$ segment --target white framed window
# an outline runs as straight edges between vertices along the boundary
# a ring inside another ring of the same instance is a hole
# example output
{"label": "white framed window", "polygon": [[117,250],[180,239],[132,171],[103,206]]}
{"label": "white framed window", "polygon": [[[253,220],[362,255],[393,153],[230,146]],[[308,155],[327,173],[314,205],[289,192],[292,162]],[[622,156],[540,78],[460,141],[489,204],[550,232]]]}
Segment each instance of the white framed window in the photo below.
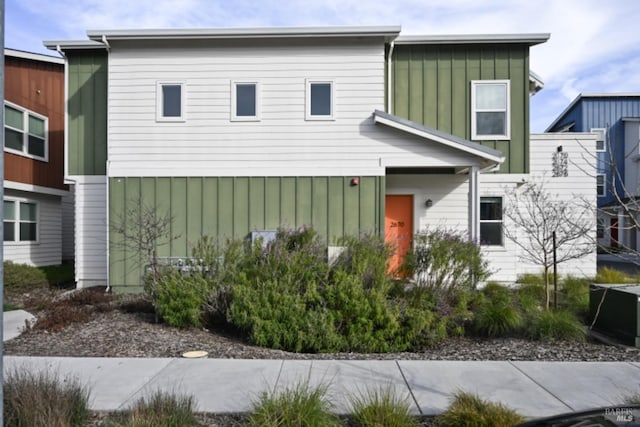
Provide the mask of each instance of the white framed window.
{"label": "white framed window", "polygon": [[31,158],[44,161],[48,161],[48,118],[46,117],[9,102],[5,102],[4,109],[5,124],[4,133],[4,147],[5,151]]}
{"label": "white framed window", "polygon": [[606,152],[606,129],[604,128],[592,128],[590,133],[595,133],[596,135],[596,152]]}
{"label": "white framed window", "polygon": [[606,190],[605,192],[606,186],[606,175],[604,174],[597,174],[596,177],[596,183],[597,195],[598,197],[602,197],[606,195]]}
{"label": "white framed window", "polygon": [[5,199],[3,205],[3,212],[4,216],[3,221],[4,233],[3,242],[34,242],[38,241],[38,204],[35,202],[23,200]]}
{"label": "white framed window", "polygon": [[471,131],[473,140],[506,140],[510,139],[510,80],[477,80],[471,82]]}
{"label": "white framed window", "polygon": [[480,197],[480,244],[488,246],[503,246],[504,242],[503,235],[503,204],[502,197]]}
{"label": "white framed window", "polygon": [[306,120],[334,120],[334,115],[335,96],[334,89],[334,80],[314,80],[306,79]]}
{"label": "white framed window", "polygon": [[231,121],[260,121],[260,86],[258,82],[231,81]]}
{"label": "white framed window", "polygon": [[170,121],[179,122],[185,120],[185,99],[184,82],[157,82],[157,90],[156,107],[157,105],[156,118],[157,121]]}

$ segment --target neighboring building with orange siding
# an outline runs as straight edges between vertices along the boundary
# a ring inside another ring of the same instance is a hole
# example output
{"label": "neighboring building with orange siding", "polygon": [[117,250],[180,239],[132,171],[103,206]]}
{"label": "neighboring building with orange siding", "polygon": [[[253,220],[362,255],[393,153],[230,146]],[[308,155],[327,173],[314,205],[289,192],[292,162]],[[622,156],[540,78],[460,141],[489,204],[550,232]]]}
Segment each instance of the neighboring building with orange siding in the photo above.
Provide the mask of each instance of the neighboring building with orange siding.
{"label": "neighboring building with orange siding", "polygon": [[5,97],[4,106],[5,122],[4,165],[4,260],[40,266],[60,264],[63,259],[73,257],[73,220],[63,221],[63,205],[73,203],[73,194],[64,181],[64,134],[65,124],[64,81],[64,60],[55,57],[9,49],[5,49]]}

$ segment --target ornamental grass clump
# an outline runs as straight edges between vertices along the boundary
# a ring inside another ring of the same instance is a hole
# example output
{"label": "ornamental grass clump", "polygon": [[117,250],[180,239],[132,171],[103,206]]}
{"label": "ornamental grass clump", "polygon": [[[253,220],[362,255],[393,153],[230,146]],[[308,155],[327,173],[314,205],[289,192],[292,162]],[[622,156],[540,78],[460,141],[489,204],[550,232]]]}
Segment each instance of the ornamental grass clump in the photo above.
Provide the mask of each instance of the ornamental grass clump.
{"label": "ornamental grass clump", "polygon": [[443,427],[511,427],[526,420],[521,415],[501,404],[484,400],[474,394],[460,391],[455,394],[452,402],[448,409],[443,413],[436,417],[436,425]]}
{"label": "ornamental grass clump", "polygon": [[147,397],[141,398],[134,404],[132,408],[122,414],[119,420],[112,424],[115,427],[155,427],[159,426],[168,427],[194,427],[199,425],[194,412],[194,399],[190,396],[177,395],[169,392],[158,391]]}
{"label": "ornamental grass clump", "polygon": [[307,380],[286,388],[280,391],[263,392],[254,403],[248,418],[248,427],[282,427],[286,426],[307,427],[336,427],[341,426],[340,419],[331,412],[333,406],[328,397],[329,385],[311,386]]}
{"label": "ornamental grass clump", "polygon": [[490,282],[483,288],[477,304],[474,320],[474,325],[477,332],[484,336],[491,337],[499,337],[517,334],[520,330],[522,325],[522,316],[514,300],[512,290],[506,287],[496,283]]}
{"label": "ornamental grass clump", "polygon": [[352,408],[352,417],[354,427],[377,427],[381,426],[390,427],[418,427],[417,419],[410,413],[410,406],[408,398],[401,398],[396,395],[391,387],[387,387],[368,391],[359,396],[352,397],[350,401]]}
{"label": "ornamental grass clump", "polygon": [[84,426],[89,414],[88,405],[90,394],[89,389],[74,377],[61,377],[57,372],[47,371],[33,371],[26,368],[18,368],[5,373],[3,385],[4,425],[10,427],[19,427],[23,426],[36,427],[55,427]]}

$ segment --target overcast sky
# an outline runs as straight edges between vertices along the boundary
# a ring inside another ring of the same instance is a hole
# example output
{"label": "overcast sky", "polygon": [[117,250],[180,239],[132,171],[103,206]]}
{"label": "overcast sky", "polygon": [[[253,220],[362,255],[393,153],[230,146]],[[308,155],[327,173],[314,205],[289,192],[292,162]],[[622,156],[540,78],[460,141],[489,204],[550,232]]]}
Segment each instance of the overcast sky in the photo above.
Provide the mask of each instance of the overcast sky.
{"label": "overcast sky", "polygon": [[367,2],[359,0],[5,0],[5,47],[34,52],[56,54],[43,48],[42,40],[86,39],[86,29],[174,28],[364,25],[401,25],[403,35],[525,33],[551,33],[550,41],[531,48],[531,69],[543,79],[546,88],[531,99],[531,132],[542,132],[579,93],[622,92],[640,93],[640,0],[404,0]]}

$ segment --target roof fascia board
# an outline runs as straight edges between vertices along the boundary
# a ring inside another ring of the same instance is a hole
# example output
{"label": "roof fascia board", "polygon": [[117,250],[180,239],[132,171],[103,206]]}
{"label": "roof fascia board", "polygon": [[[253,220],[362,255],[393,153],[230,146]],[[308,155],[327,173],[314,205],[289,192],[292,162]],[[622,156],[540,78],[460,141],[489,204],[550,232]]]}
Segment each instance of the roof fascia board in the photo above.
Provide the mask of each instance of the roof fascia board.
{"label": "roof fascia board", "polygon": [[493,34],[443,35],[421,36],[399,36],[394,43],[400,45],[405,44],[495,44],[522,44],[535,45],[546,42],[550,37],[550,33],[532,33],[530,34]]}
{"label": "roof fascia board", "polygon": [[4,48],[4,55],[10,57],[39,61],[43,62],[47,62],[64,65],[64,59],[62,58],[41,54],[31,52],[23,51],[8,48]]}
{"label": "roof fascia board", "polygon": [[383,37],[388,40],[393,40],[398,36],[401,30],[401,26],[367,26],[337,27],[316,27],[234,28],[208,29],[157,29],[135,30],[87,30],[87,36],[93,40],[102,40],[103,36],[111,40],[139,40],[162,39],[232,39],[289,38],[350,37]]}
{"label": "roof fascia board", "polygon": [[419,129],[402,123],[390,117],[385,117],[381,115],[382,113],[377,110],[374,114],[374,122],[383,124],[388,126],[417,136],[435,141],[447,146],[482,158],[498,164],[503,163],[505,159],[504,156],[494,155],[479,149],[475,149],[466,145],[460,144],[450,139],[445,138],[431,132],[426,129]]}
{"label": "roof fascia board", "polygon": [[104,44],[93,40],[63,40],[59,41],[53,40],[48,41],[43,41],[44,46],[51,50],[71,50],[94,49],[105,49],[108,47]]}

